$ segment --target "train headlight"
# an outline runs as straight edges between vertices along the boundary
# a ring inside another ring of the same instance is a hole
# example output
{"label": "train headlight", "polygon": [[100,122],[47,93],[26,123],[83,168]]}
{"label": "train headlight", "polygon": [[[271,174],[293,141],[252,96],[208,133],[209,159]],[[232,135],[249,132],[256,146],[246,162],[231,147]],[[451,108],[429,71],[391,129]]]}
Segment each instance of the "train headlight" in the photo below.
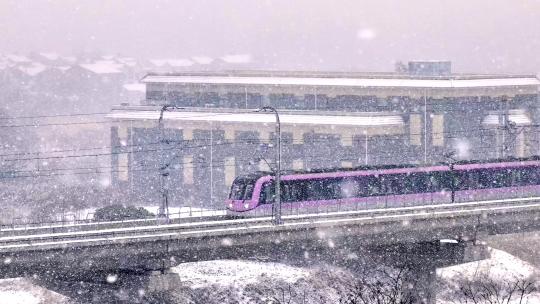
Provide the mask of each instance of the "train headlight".
{"label": "train headlight", "polygon": [[228,205],[231,210],[233,208],[233,204],[232,203],[228,203],[230,204]]}
{"label": "train headlight", "polygon": [[247,209],[249,208],[249,203],[244,203],[244,208]]}

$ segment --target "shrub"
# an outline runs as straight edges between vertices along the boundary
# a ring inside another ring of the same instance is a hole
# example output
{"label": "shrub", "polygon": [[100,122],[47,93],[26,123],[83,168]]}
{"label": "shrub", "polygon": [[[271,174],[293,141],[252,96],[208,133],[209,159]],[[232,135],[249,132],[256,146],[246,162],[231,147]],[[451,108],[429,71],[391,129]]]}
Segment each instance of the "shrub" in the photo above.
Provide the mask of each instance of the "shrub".
{"label": "shrub", "polygon": [[140,219],[147,218],[155,216],[154,214],[141,207],[138,208],[133,206],[111,205],[109,206],[103,207],[96,210],[94,214],[94,220],[99,221],[114,221],[130,219]]}

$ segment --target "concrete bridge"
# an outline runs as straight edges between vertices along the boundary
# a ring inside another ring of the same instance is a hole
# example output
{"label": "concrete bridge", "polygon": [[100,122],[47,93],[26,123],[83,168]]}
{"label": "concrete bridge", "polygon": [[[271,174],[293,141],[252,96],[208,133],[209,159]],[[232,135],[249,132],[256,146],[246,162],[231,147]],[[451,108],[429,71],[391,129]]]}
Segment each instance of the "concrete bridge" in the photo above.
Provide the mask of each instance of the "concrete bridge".
{"label": "concrete bridge", "polygon": [[[540,229],[540,197],[499,200],[437,205],[285,216],[283,225],[273,225],[269,217],[229,220],[215,220],[129,226],[114,224],[104,226],[88,225],[75,225],[60,227],[44,227],[25,230],[5,229],[0,232],[0,274],[4,277],[14,277],[45,273],[54,271],[56,275],[67,278],[105,280],[104,273],[142,273],[150,271],[163,271],[169,267],[184,262],[230,258],[256,258],[282,260],[293,258],[314,258],[359,252],[370,252],[378,257],[381,250],[395,253],[380,259],[382,263],[407,266],[415,271],[415,290],[419,293],[420,303],[430,303],[429,286],[436,268],[483,258],[483,248],[475,243],[481,235],[515,233]],[[456,240],[450,243],[439,242],[446,239]]]}

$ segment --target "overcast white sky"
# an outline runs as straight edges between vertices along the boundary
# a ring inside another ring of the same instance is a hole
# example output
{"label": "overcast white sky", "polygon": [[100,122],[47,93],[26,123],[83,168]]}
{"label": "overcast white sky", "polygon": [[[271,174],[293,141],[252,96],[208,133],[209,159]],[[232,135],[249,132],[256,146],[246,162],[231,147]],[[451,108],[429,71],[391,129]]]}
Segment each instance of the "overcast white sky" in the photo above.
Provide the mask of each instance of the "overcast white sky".
{"label": "overcast white sky", "polygon": [[272,1],[240,0],[147,1],[139,0],[46,1],[34,0],[0,0],[0,52],[52,51],[67,54],[77,53],[83,50],[151,58],[168,57],[178,58],[205,55],[214,57],[229,54],[251,54],[254,64],[264,68],[381,71],[391,71],[395,60],[424,59],[451,59],[455,70],[463,72],[493,72],[540,73],[540,0],[345,0],[341,1],[289,0]]}

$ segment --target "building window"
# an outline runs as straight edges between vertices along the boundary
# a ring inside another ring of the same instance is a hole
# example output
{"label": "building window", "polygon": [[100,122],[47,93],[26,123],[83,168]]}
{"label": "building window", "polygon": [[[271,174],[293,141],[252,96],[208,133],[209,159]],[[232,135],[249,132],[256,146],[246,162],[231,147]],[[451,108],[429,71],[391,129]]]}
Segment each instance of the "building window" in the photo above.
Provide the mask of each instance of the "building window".
{"label": "building window", "polygon": [[259,139],[258,132],[254,131],[238,131],[236,134],[236,142],[239,144],[257,144],[260,142]]}
{"label": "building window", "polygon": [[193,156],[184,156],[183,159],[183,174],[184,184],[194,185],[194,179],[193,166],[194,168],[193,160]]}
{"label": "building window", "polygon": [[441,114],[434,114],[432,118],[432,145],[435,146],[444,146],[444,116]]}
{"label": "building window", "polygon": [[128,163],[128,156],[126,153],[122,153],[118,155],[118,179],[121,181],[128,181],[129,172]]}
{"label": "building window", "polygon": [[410,127],[410,144],[413,145],[421,145],[422,143],[422,122],[421,115],[419,114],[411,114],[409,123]]}
{"label": "building window", "polygon": [[226,187],[230,187],[236,176],[235,159],[234,157],[227,157],[224,159],[225,173],[225,185]]}

